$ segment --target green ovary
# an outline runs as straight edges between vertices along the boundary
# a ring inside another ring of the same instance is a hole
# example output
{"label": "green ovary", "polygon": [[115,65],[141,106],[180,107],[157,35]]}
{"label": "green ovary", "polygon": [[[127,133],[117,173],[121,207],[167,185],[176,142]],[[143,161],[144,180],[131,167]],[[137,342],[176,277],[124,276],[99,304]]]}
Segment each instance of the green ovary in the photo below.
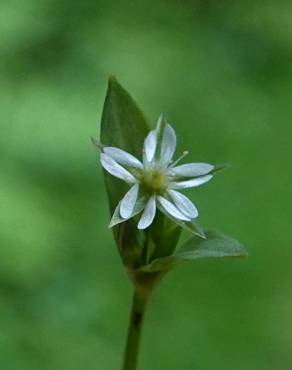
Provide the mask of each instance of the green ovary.
{"label": "green ovary", "polygon": [[150,170],[143,172],[140,179],[140,185],[143,190],[148,193],[153,194],[163,194],[165,191],[167,187],[167,180],[165,175],[161,172],[157,170]]}

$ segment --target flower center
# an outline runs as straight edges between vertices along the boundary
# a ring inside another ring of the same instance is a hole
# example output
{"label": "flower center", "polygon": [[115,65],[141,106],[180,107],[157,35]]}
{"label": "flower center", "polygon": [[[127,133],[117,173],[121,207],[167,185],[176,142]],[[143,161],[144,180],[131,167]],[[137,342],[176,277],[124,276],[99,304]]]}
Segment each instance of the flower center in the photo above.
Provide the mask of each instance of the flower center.
{"label": "flower center", "polygon": [[150,170],[143,171],[143,172],[140,179],[140,185],[143,190],[148,193],[154,194],[155,193],[161,194],[166,190],[167,186],[167,180],[165,174],[160,171],[156,169],[148,169]]}

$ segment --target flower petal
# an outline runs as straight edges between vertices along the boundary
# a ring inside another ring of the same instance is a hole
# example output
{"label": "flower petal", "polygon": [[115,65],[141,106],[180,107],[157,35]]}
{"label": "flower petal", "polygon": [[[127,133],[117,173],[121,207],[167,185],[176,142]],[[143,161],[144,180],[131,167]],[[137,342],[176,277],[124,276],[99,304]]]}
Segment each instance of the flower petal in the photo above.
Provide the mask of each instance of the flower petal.
{"label": "flower petal", "polygon": [[138,224],[138,229],[145,229],[149,226],[150,226],[155,216],[156,212],[156,198],[155,196],[151,196],[148,201],[145,208],[143,213]]}
{"label": "flower petal", "polygon": [[144,152],[146,159],[147,162],[151,162],[153,159],[154,158],[157,146],[157,130],[154,130],[150,131],[146,138],[144,142]]}
{"label": "flower petal", "polygon": [[170,196],[174,202],[177,208],[184,214],[189,217],[193,219],[197,217],[198,215],[198,211],[194,204],[184,195],[174,190],[168,190],[168,192]]}
{"label": "flower petal", "polygon": [[142,163],[135,157],[129,153],[121,149],[113,147],[104,147],[103,151],[112,158],[119,164],[133,167],[142,169],[143,167]]}
{"label": "flower petal", "polygon": [[166,124],[165,129],[164,127],[161,145],[161,163],[168,165],[171,160],[176,148],[176,135],[174,129],[168,124]]}
{"label": "flower petal", "polygon": [[136,181],[135,177],[128,171],[117,163],[116,161],[106,154],[105,153],[101,153],[100,157],[102,166],[103,166],[105,170],[109,172],[112,175],[125,181],[129,183],[135,183]]}
{"label": "flower petal", "polygon": [[187,188],[196,187],[205,183],[209,181],[213,176],[214,175],[206,175],[201,177],[200,177],[185,181],[177,182],[170,182],[169,184],[169,188],[172,189],[183,189]]}
{"label": "flower petal", "polygon": [[210,164],[206,163],[192,163],[188,164],[185,164],[171,168],[168,173],[173,176],[191,177],[202,176],[207,174],[213,170],[214,166]]}
{"label": "flower petal", "polygon": [[165,211],[173,217],[180,220],[186,221],[190,221],[191,219],[183,214],[177,207],[165,198],[161,196],[158,196],[158,201]]}
{"label": "flower petal", "polygon": [[121,201],[120,206],[120,214],[122,218],[126,219],[130,217],[133,212],[138,196],[139,190],[139,185],[137,184],[131,187],[131,188],[126,194]]}

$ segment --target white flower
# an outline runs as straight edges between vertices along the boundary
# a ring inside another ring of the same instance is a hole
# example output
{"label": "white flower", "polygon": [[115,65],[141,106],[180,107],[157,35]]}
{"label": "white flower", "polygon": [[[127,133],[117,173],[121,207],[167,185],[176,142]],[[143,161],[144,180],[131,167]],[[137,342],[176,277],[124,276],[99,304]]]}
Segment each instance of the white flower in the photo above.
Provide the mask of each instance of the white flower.
{"label": "white flower", "polygon": [[145,138],[143,152],[143,162],[123,150],[113,147],[102,147],[101,159],[101,163],[105,170],[114,176],[127,182],[131,187],[119,203],[115,211],[110,226],[125,221],[142,212],[138,225],[138,229],[145,229],[150,226],[154,219],[157,207],[159,209],[170,218],[185,222],[193,221],[198,215],[198,211],[195,205],[185,196],[175,190],[195,187],[201,185],[209,181],[213,177],[212,173],[214,166],[207,163],[194,163],[179,165],[176,164],[188,153],[186,152],[177,160],[172,163],[172,159],[176,146],[176,136],[172,127],[164,121],[162,115],[158,120],[156,129],[151,131]]}

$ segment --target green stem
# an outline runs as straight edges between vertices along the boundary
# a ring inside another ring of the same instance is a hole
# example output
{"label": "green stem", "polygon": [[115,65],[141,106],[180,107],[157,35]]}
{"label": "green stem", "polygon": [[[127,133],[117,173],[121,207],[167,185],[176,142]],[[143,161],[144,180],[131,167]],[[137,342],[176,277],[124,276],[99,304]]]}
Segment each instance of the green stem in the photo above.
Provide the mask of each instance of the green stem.
{"label": "green stem", "polygon": [[123,370],[137,370],[137,363],[138,357],[141,332],[145,310],[148,299],[147,294],[146,296],[136,291],[134,291],[132,307],[128,332],[126,345],[124,357]]}

